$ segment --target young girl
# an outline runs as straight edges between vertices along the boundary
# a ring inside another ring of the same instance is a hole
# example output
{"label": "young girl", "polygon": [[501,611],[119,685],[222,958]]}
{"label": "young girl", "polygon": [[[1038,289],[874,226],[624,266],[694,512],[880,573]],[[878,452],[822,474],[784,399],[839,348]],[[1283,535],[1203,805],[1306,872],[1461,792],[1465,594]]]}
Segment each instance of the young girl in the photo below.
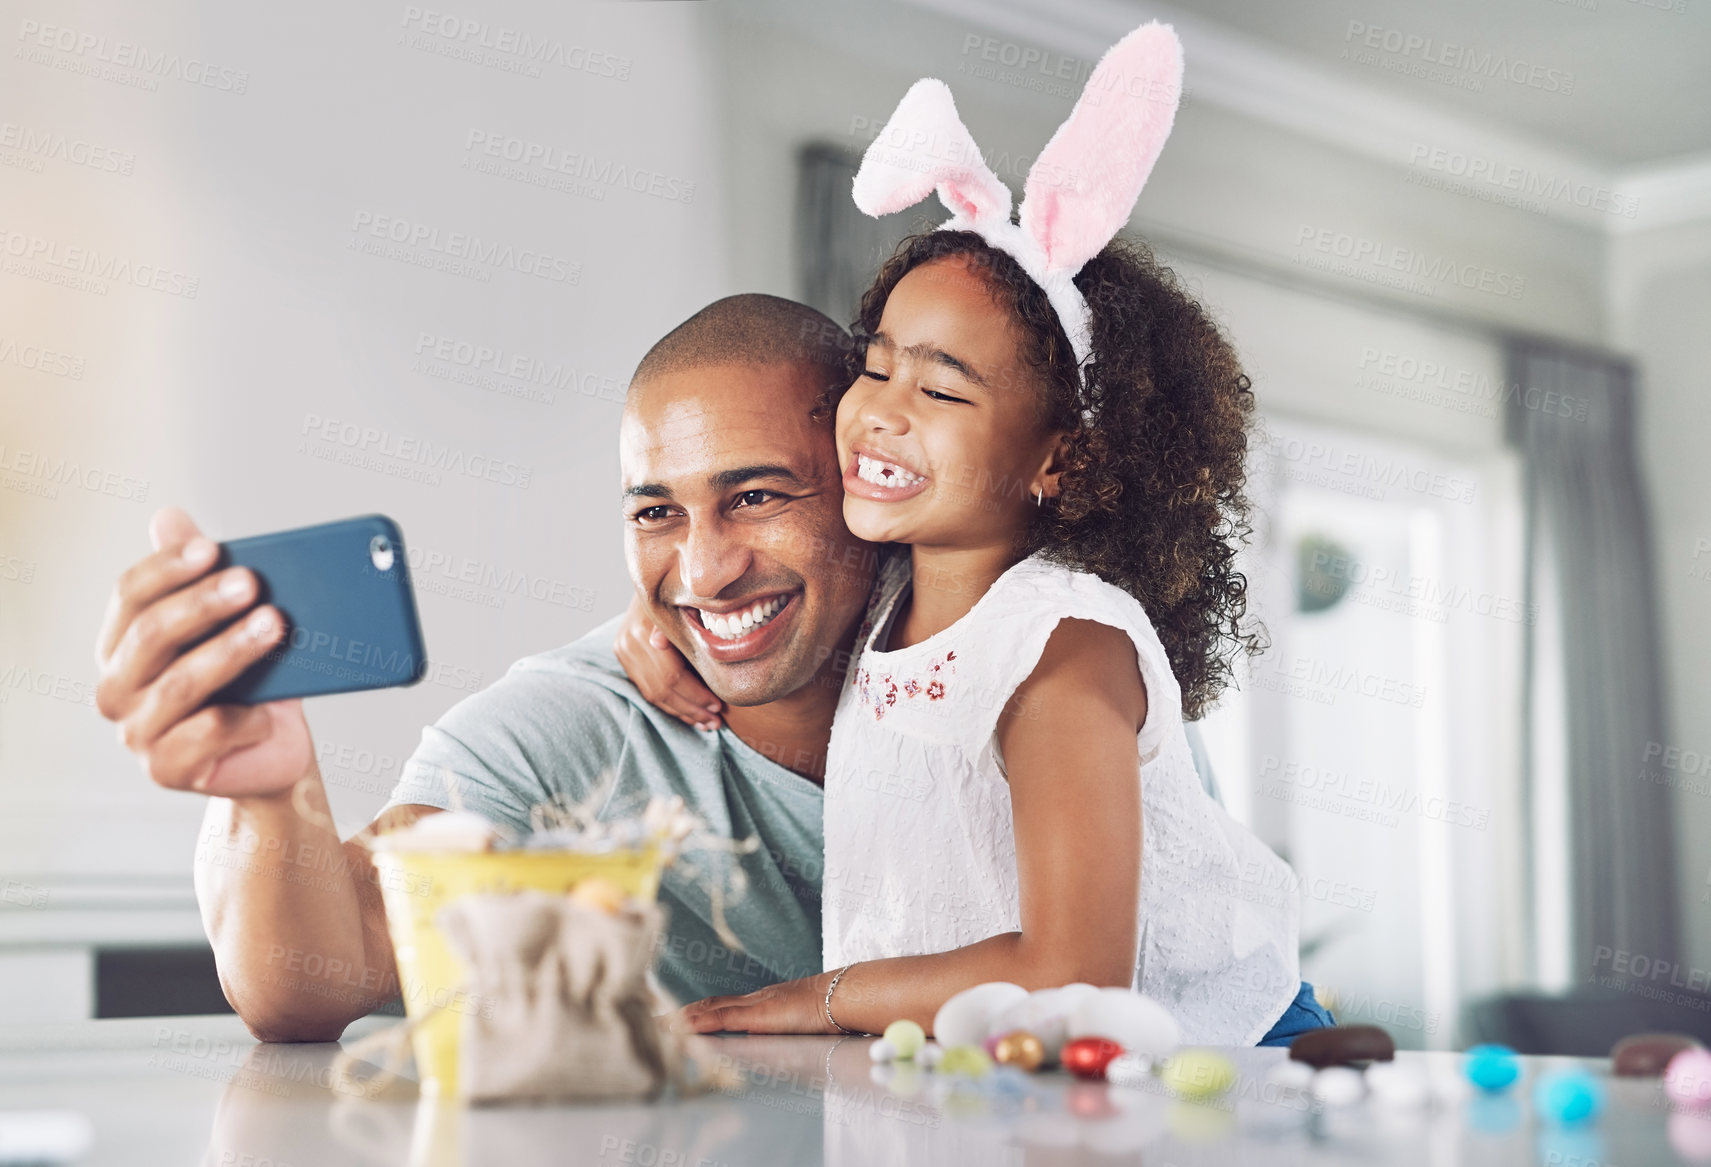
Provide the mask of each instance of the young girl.
{"label": "young girl", "polygon": [[858,328],[867,339],[865,367],[836,407],[847,525],[859,538],[911,546],[885,568],[910,575],[902,594],[872,617],[834,721],[826,784],[825,967],[844,971],[831,1003],[836,1025],[876,1030],[898,1015],[927,1021],[947,990],[994,979],[1035,987],[1076,981],[1133,986],[1165,1003],[1193,1042],[1253,1045],[1277,1021],[1299,992],[1293,878],[1285,865],[1203,793],[1183,732],[1228,677],[1227,652],[1254,643],[1239,627],[1244,589],[1228,541],[1243,521],[1243,463],[1252,398],[1234,354],[1199,308],[1140,249],[1113,242],[1083,268],[1078,282],[1093,309],[1093,387],[1105,398],[1091,428],[1079,424],[1074,356],[1044,294],[1011,257],[970,232],[939,231],[907,241],[865,296]]}
{"label": "young girl", "polygon": [[[1036,165],[1018,223],[1009,217],[1009,196],[968,145],[931,177],[957,216],[945,228],[906,240],[864,296],[856,331],[865,348],[858,375],[836,403],[835,428],[849,530],[866,540],[907,546],[885,564],[833,722],[825,785],[824,974],[738,998],[716,998],[687,1008],[697,1029],[875,1032],[902,1016],[927,1025],[949,995],[986,980],[1037,988],[1079,981],[1133,987],[1166,1005],[1191,1043],[1254,1045],[1299,1003],[1296,880],[1290,868],[1203,792],[1183,730],[1224,688],[1234,654],[1259,650],[1243,623],[1246,581],[1234,570],[1232,541],[1247,533],[1244,463],[1253,398],[1235,353],[1201,309],[1141,247],[1113,239],[1169,126],[1168,116],[1129,194],[1106,200],[1101,223],[1037,174],[1064,174],[1066,133],[1121,159],[1123,126],[1077,126],[1087,95]],[[910,161],[868,154],[856,198],[871,214],[922,197]],[[923,81],[892,119],[945,140],[966,132]],[[1087,93],[1134,91],[1110,70],[1135,33],[1096,69]],[[1086,173],[1121,186],[1088,156]]]}

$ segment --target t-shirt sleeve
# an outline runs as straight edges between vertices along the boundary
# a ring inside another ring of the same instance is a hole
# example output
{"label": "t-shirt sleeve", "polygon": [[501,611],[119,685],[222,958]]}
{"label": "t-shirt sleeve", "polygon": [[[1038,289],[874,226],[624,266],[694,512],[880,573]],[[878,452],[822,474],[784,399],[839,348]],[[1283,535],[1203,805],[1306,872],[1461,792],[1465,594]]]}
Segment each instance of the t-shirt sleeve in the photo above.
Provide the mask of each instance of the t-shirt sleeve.
{"label": "t-shirt sleeve", "polygon": [[560,661],[527,658],[515,662],[502,678],[485,689],[464,698],[423,731],[418,746],[406,762],[386,807],[409,804],[468,810],[521,834],[530,829],[531,808],[554,799],[582,801],[597,787],[603,774],[620,766],[634,709],[621,695],[576,673]]}

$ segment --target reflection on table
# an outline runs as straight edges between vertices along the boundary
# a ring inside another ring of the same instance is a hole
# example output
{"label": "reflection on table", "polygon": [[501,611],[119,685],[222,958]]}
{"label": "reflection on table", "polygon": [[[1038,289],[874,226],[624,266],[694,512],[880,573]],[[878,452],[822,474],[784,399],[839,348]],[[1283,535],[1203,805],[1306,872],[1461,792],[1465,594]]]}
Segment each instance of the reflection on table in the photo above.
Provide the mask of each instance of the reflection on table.
{"label": "reflection on table", "polygon": [[[1239,1072],[1233,1090],[1212,1104],[1187,1104],[1151,1081],[1128,1085],[1080,1082],[1060,1073],[998,1072],[978,1080],[944,1078],[905,1064],[873,1066],[865,1038],[731,1036],[712,1039],[716,1061],[728,1073],[725,1087],[698,1097],[643,1103],[468,1108],[421,1098],[408,1075],[361,1099],[331,1088],[337,1045],[257,1045],[233,1017],[89,1022],[0,1031],[0,1107],[10,1110],[67,1107],[87,1113],[97,1133],[89,1163],[201,1162],[209,1167],[268,1167],[576,1163],[671,1167],[975,1163],[987,1167],[1138,1162],[1171,1165],[1237,1163],[1551,1164],[1560,1167],[1711,1162],[1711,1117],[1671,1112],[1656,1081],[1612,1081],[1607,1111],[1596,1123],[1565,1128],[1531,1113],[1529,1081],[1544,1068],[1578,1064],[1603,1074],[1602,1061],[1527,1058],[1524,1080],[1504,1095],[1488,1097],[1449,1088],[1459,1075],[1458,1054],[1403,1052],[1398,1059],[1443,1088],[1420,1109],[1384,1108],[1370,1101],[1328,1110],[1271,1078],[1286,1054],[1280,1050],[1226,1050]],[[352,1028],[347,1041],[390,1021],[372,1018]]]}

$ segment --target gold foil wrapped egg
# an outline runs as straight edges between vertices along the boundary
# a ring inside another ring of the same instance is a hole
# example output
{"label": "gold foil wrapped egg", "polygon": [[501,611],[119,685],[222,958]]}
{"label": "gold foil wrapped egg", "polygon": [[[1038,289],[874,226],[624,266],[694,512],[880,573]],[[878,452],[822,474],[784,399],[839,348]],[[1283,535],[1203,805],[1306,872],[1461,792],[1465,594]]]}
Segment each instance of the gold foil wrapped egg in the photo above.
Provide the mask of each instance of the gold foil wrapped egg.
{"label": "gold foil wrapped egg", "polygon": [[998,1038],[993,1047],[993,1057],[996,1062],[1032,1072],[1042,1064],[1045,1054],[1044,1046],[1040,1039],[1026,1030],[1015,1030]]}
{"label": "gold foil wrapped egg", "polygon": [[569,892],[569,900],[583,907],[615,915],[622,911],[628,898],[627,893],[611,880],[598,876],[591,876],[578,881]]}

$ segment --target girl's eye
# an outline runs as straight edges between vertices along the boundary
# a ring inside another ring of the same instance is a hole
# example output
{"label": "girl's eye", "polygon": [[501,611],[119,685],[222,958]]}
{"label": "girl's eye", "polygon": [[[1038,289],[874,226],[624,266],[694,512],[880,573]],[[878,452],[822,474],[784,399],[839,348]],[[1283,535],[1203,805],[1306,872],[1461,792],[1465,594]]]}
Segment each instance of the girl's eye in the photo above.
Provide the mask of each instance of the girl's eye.
{"label": "girl's eye", "polygon": [[924,389],[921,391],[931,398],[947,402],[968,403],[967,399],[960,398],[943,392],[929,389]]}
{"label": "girl's eye", "polygon": [[878,371],[870,369],[864,369],[861,375],[868,378],[883,382],[889,380],[888,375]]}

